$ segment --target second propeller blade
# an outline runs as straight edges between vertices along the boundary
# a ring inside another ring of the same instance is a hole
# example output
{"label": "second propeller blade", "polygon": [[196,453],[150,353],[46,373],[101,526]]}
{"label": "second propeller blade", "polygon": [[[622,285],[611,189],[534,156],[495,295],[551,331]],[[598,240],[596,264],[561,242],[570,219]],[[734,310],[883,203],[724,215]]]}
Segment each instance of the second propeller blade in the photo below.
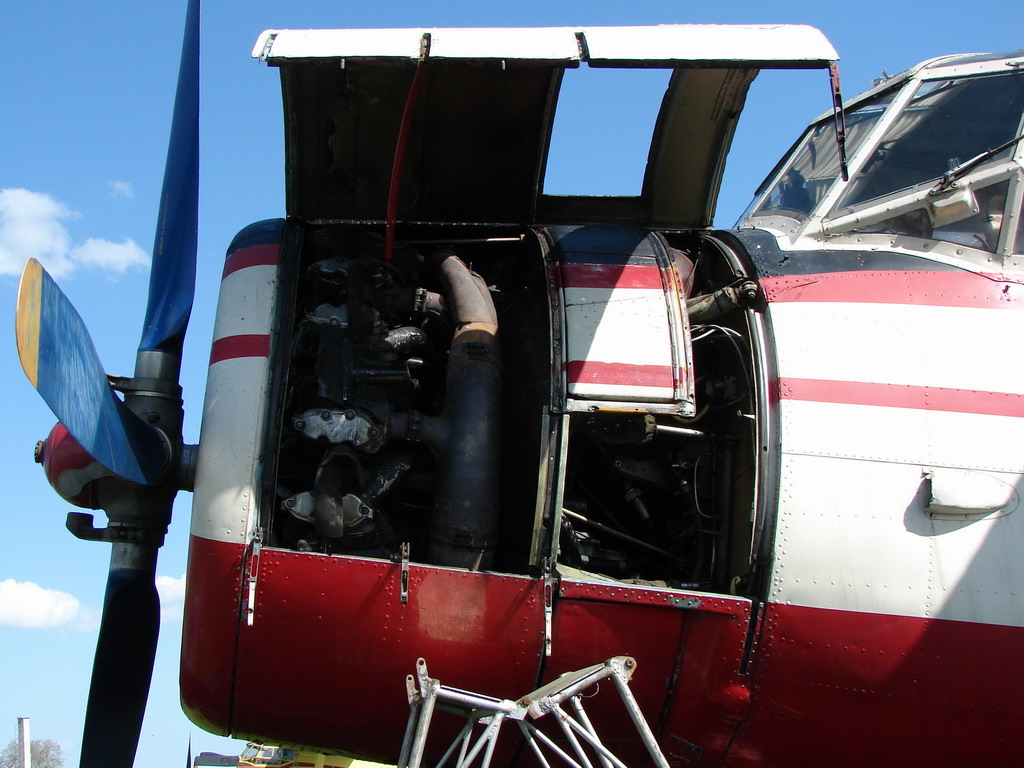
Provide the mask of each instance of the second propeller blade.
{"label": "second propeller blade", "polygon": [[159,481],[165,466],[165,449],[158,433],[126,407],[110,387],[90,336],[78,312],[38,261],[32,259],[25,267],[19,288],[16,322],[17,345],[22,366],[28,378],[60,421],[91,456],[119,476],[136,483],[150,485]]}

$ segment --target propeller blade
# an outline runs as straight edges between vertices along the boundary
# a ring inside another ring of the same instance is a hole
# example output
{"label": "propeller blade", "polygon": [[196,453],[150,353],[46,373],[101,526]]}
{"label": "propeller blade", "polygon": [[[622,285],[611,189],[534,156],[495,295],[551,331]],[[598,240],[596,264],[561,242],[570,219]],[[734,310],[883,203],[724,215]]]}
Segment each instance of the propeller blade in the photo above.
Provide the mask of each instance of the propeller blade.
{"label": "propeller blade", "polygon": [[199,117],[199,0],[189,0],[174,109],[153,252],[148,305],[139,351],[159,351],[171,353],[179,358],[194,296],[198,218]]}
{"label": "propeller blade", "polygon": [[199,0],[189,0],[172,124],[152,260],[148,305],[133,379],[128,381],[126,405],[112,390],[81,317],[40,264],[32,259],[26,266],[19,289],[16,328],[19,355],[26,375],[73,437],[94,458],[118,476],[103,479],[105,498],[100,500],[111,524],[91,538],[112,541],[111,560],[86,714],[80,768],[133,768],[152,675],[159,627],[159,601],[155,586],[156,556],[170,520],[172,503],[178,487],[175,473],[166,470],[180,458],[182,410],[177,387],[183,341],[194,296],[198,212]]}
{"label": "propeller blade", "polygon": [[[159,603],[155,587],[156,553],[170,519],[172,501],[178,487],[169,475],[154,489],[137,489],[105,508],[110,520],[127,528],[125,540],[114,543],[84,729],[80,768],[131,768],[136,754],[152,675],[159,624]],[[177,388],[183,342],[194,296],[198,220],[199,86],[199,0],[189,0],[164,178],[153,251],[148,304],[135,369],[136,381],[150,381],[155,389]],[[135,391],[130,404],[153,416],[169,439],[175,458],[181,447],[181,404],[172,402],[160,393]]]}
{"label": "propeller blade", "polygon": [[149,485],[157,483],[164,469],[165,457],[164,446],[157,432],[127,408],[110,387],[90,336],[80,316],[65,295],[37,260],[32,259],[26,264],[19,287],[16,317],[17,346],[22,366],[28,378],[60,421],[85,450],[101,464],[120,476],[135,483]]}
{"label": "propeller blade", "polygon": [[156,549],[132,544],[114,544],[112,554],[87,706],[80,763],[80,768],[129,768],[133,765],[150,685],[159,629],[159,599],[155,585]]}

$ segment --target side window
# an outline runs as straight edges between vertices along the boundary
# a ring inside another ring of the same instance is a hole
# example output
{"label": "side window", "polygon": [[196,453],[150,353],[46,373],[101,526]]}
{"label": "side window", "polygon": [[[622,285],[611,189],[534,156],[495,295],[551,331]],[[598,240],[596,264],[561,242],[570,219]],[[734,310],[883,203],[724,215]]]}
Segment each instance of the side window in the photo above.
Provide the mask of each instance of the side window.
{"label": "side window", "polygon": [[[840,166],[833,122],[829,119],[813,126],[786,164],[785,169],[751,215],[756,216],[779,215],[801,220],[817,205],[839,175]],[[875,98],[847,112],[847,154],[852,156],[881,116],[893,98],[894,91]]]}
{"label": "side window", "polygon": [[1007,200],[1009,181],[989,185],[975,191],[978,213],[961,221],[942,226],[936,226],[932,233],[932,238],[966,245],[988,251],[995,252],[997,248]]}
{"label": "side window", "polygon": [[939,240],[992,252],[996,251],[1004,218],[1009,181],[1005,180],[975,189],[969,189],[964,198],[964,206],[969,205],[967,215],[961,214],[948,223],[942,224],[926,206],[919,206],[902,214],[879,222],[870,226],[861,227],[856,231],[901,235]]}
{"label": "side window", "polygon": [[1024,254],[1024,197],[1022,197],[1016,213],[1017,227],[1015,238],[1015,245],[1013,249],[1014,254]]}

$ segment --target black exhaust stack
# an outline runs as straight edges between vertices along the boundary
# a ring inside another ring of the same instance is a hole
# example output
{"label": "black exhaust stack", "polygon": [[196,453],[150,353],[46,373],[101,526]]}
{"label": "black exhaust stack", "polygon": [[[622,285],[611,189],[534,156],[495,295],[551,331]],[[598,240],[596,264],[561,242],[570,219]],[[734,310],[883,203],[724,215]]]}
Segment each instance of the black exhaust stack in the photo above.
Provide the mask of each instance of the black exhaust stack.
{"label": "black exhaust stack", "polygon": [[497,333],[497,314],[485,281],[470,269],[449,249],[434,256],[456,325],[447,368],[445,412],[441,417],[424,417],[419,438],[430,446],[438,456],[439,466],[435,511],[431,524],[429,561],[436,564],[478,570],[490,567],[497,538],[498,513],[501,364]]}

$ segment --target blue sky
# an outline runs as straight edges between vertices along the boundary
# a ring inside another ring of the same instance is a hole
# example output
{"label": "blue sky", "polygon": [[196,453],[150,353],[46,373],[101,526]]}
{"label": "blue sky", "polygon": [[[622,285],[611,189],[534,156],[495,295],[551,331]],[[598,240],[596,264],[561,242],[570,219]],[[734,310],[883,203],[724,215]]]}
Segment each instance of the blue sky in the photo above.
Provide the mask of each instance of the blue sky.
{"label": "blue sky", "polygon": [[[92,331],[101,358],[111,373],[131,373],[145,301],[148,262],[163,166],[184,4],[96,0],[89,4],[38,0],[4,3],[0,15],[5,33],[4,117],[0,123],[0,317],[9,318],[8,344],[0,345],[0,401],[6,405],[7,425],[0,433],[5,505],[0,546],[0,746],[16,736],[17,716],[31,716],[33,738],[52,738],[63,744],[68,766],[77,764],[83,711],[109,553],[105,545],[80,543],[63,529],[67,507],[48,488],[31,450],[54,420],[22,375],[13,343],[14,301],[21,264],[31,255],[48,263]],[[884,70],[893,74],[923,59],[947,53],[1012,50],[1023,46],[1024,9],[1010,0],[905,4],[867,0],[855,5],[820,1],[699,3],[682,0],[526,0],[502,4],[459,0],[379,0],[373,3],[317,0],[207,0],[203,9],[201,217],[196,303],[185,352],[186,440],[197,441],[208,350],[223,250],[235,232],[249,222],[283,214],[282,122],[277,72],[252,62],[248,53],[264,28],[309,27],[609,25],[668,23],[805,23],[822,28],[839,51],[846,96],[865,90]],[[806,122],[829,107],[825,74],[791,72],[758,78],[728,166],[716,224],[728,227],[745,207],[754,188]],[[237,752],[241,744],[212,736],[187,723],[178,706],[176,671],[190,496],[182,493],[159,567],[165,614],[154,683],[137,762],[150,768],[180,767],[190,735],[194,751]],[[646,149],[644,113],[658,104],[634,105],[630,97],[650,93],[627,85],[627,92],[609,96],[598,83],[599,108],[578,123],[620,136],[624,156],[632,147],[640,165],[627,175],[603,161],[551,170],[552,183],[584,186],[571,191],[626,191],[641,172]]]}

